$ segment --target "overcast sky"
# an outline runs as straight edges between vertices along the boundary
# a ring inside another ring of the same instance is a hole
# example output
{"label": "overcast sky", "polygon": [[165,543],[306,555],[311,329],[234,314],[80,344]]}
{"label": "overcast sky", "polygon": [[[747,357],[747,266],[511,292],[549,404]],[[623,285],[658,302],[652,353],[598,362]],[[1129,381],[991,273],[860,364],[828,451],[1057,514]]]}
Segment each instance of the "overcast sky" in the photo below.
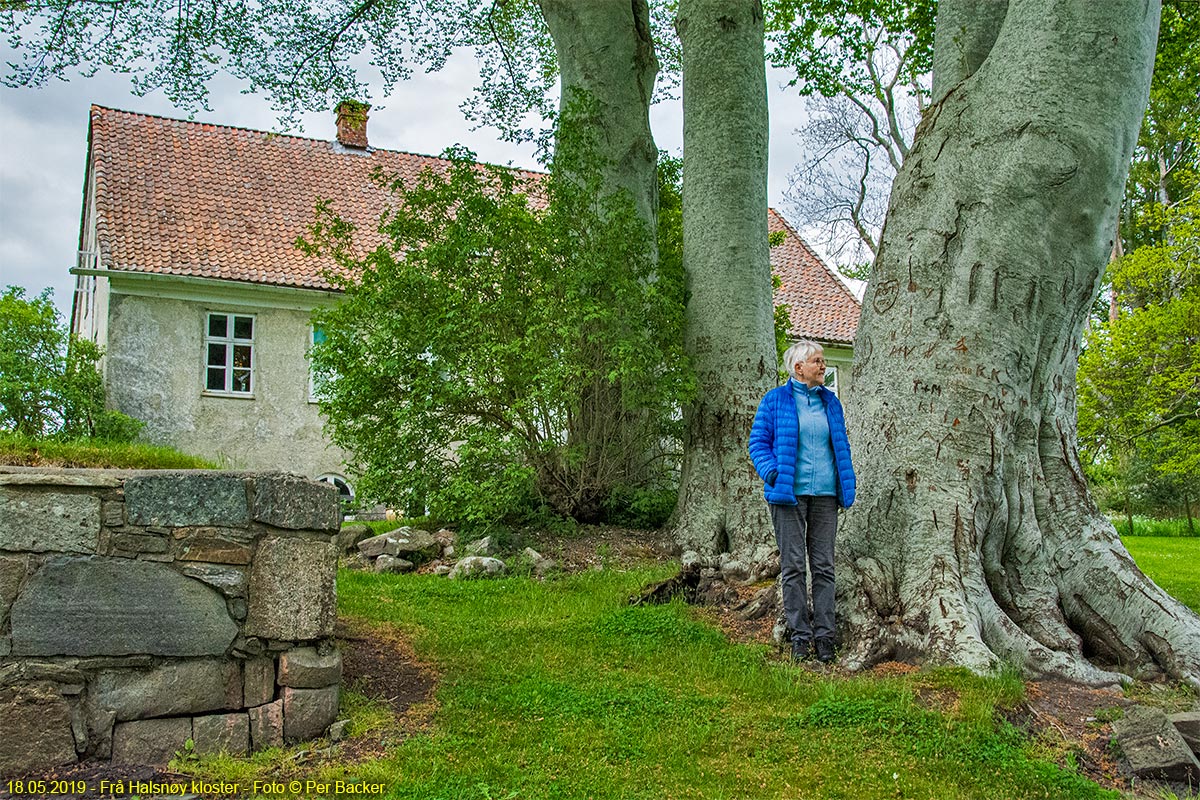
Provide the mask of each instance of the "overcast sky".
{"label": "overcast sky", "polygon": [[[127,77],[99,74],[93,78],[54,82],[38,89],[0,89],[0,287],[12,284],[25,287],[30,296],[52,286],[57,307],[68,318],[74,279],[69,274],[78,244],[90,104],[185,119],[187,112],[174,108],[161,94],[139,97],[131,94]],[[473,55],[464,53],[450,61],[443,71],[429,75],[417,74],[388,98],[376,99],[367,128],[372,147],[435,155],[454,142],[468,146],[484,161],[536,169],[535,148],[500,142],[492,129],[473,130],[458,108],[477,82],[477,67]],[[794,129],[801,124],[802,103],[793,90],[784,92],[782,73],[769,74],[770,134],[769,203],[783,212],[787,177],[799,159]],[[220,78],[210,86],[212,111],[196,113],[194,120],[261,130],[280,130],[266,98],[241,94],[237,83]],[[652,110],[652,128],[658,147],[680,156],[683,136],[679,101],[656,105]],[[324,139],[336,136],[333,113],[305,115],[302,130],[281,131]],[[9,49],[0,46],[0,61],[8,61]]]}

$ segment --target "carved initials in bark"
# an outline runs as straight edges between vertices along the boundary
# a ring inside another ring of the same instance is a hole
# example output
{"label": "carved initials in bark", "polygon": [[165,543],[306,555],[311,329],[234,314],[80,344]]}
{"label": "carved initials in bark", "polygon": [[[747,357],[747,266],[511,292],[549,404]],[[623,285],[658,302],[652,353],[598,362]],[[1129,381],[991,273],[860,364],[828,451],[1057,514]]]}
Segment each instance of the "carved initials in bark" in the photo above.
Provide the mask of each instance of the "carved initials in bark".
{"label": "carved initials in bark", "polygon": [[965,15],[957,0],[941,0],[934,104],[894,185],[891,206],[856,343],[855,388],[847,414],[860,473],[859,500],[843,525],[839,590],[851,666],[896,657],[922,657],[986,670],[1004,660],[1038,672],[1095,684],[1114,683],[1126,672],[1152,667],[1200,686],[1200,619],[1141,575],[1087,494],[1075,446],[1075,368],[1082,325],[1113,243],[1109,238],[1147,94],[1160,6],[1138,0],[1053,0],[987,5],[994,15]]}

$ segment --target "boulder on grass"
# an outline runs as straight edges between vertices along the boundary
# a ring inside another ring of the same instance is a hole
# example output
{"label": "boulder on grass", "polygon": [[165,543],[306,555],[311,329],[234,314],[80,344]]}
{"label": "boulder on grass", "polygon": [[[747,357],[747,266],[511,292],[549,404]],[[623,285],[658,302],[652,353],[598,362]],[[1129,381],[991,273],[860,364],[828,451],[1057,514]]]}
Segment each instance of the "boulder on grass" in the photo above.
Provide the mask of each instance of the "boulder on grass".
{"label": "boulder on grass", "polygon": [[1195,785],[1200,782],[1200,763],[1182,736],[1163,711],[1145,706],[1134,706],[1125,712],[1124,716],[1113,724],[1114,734],[1132,774],[1139,778]]}
{"label": "boulder on grass", "polygon": [[497,550],[497,546],[492,536],[487,536],[467,544],[463,549],[468,555],[475,556],[493,556]]}
{"label": "boulder on grass", "polygon": [[375,559],[373,567],[375,572],[384,573],[402,573],[411,572],[415,567],[412,561],[385,554]]}
{"label": "boulder on grass", "polygon": [[441,554],[442,545],[428,532],[408,527],[403,527],[386,533],[360,541],[357,546],[360,553],[367,558],[377,558],[384,555],[401,558],[417,563],[427,561]]}
{"label": "boulder on grass", "polygon": [[485,556],[469,556],[458,561],[447,576],[451,579],[465,579],[494,577],[502,575],[506,572],[506,566],[502,560]]}
{"label": "boulder on grass", "polygon": [[373,536],[373,532],[370,526],[362,523],[356,523],[343,526],[338,536],[337,541],[340,553],[351,553],[356,552],[357,544]]}

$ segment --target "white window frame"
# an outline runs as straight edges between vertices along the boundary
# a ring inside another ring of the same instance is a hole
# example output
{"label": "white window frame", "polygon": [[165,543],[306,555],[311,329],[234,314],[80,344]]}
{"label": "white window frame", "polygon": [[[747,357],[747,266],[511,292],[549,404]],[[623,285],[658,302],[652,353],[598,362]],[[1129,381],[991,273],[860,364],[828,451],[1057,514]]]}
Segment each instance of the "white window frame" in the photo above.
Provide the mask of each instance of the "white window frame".
{"label": "white window frame", "polygon": [[[256,363],[256,346],[257,322],[256,315],[233,312],[208,311],[204,318],[203,379],[203,395],[254,399],[257,384]],[[246,346],[250,347],[249,387],[248,391],[239,391],[234,388],[233,377],[235,370],[233,360],[234,346]],[[210,345],[223,345],[225,349],[225,365],[210,365],[209,360]],[[224,388],[217,390],[208,386],[209,369],[224,369]],[[226,337],[211,336],[211,320],[215,317],[226,317]],[[249,338],[235,336],[235,322],[238,318],[251,320],[251,334]]]}
{"label": "white window frame", "polygon": [[[342,475],[335,473],[324,473],[313,479],[320,482],[335,486],[339,492],[339,497],[348,501],[353,502],[356,496],[353,485]],[[347,494],[343,495],[341,491],[343,485],[345,487]]]}
{"label": "white window frame", "polygon": [[838,396],[838,366],[831,364],[827,364],[824,386]]}

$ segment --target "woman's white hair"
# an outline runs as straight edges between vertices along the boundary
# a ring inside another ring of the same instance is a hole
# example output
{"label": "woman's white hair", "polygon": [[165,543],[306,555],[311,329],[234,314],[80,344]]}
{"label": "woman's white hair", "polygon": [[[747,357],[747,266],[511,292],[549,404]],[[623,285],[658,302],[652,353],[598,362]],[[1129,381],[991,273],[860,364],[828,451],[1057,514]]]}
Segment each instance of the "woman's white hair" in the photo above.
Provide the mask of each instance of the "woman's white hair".
{"label": "woman's white hair", "polygon": [[822,346],[810,340],[800,340],[786,350],[783,357],[783,366],[789,376],[794,375],[796,364],[805,362],[816,353],[823,353]]}

